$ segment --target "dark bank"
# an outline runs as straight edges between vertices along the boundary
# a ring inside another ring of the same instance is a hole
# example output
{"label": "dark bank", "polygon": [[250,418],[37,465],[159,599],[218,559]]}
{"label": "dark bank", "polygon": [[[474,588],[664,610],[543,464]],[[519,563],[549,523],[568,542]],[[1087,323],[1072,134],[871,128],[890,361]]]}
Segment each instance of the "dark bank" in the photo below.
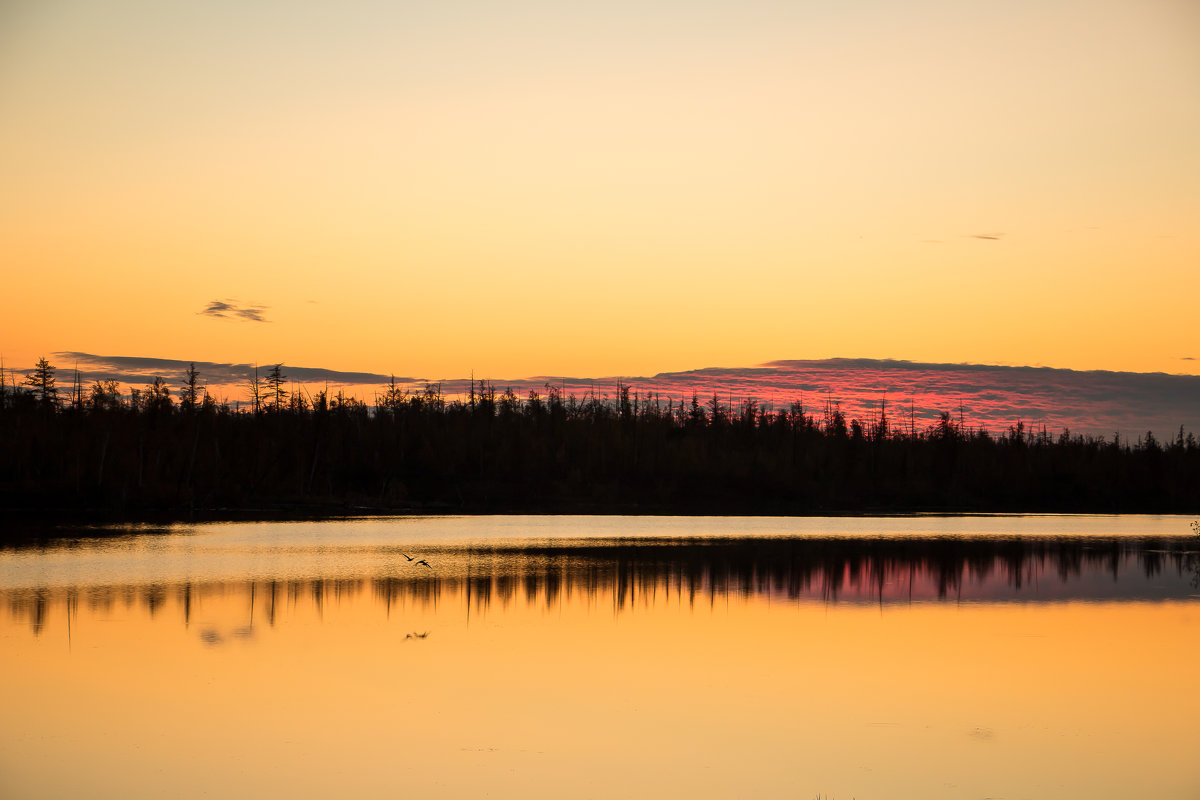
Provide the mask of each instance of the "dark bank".
{"label": "dark bank", "polygon": [[480,381],[466,398],[446,399],[433,386],[414,394],[391,387],[373,406],[340,394],[289,392],[278,365],[260,386],[256,381],[246,408],[212,399],[190,369],[177,401],[162,378],[124,398],[112,382],[73,387],[65,401],[54,384],[53,368],[43,363],[17,391],[8,385],[0,397],[0,508],[33,517],[99,513],[115,517],[318,517],[373,512],[772,514],[788,515],[927,511],[1011,512],[1194,513],[1200,506],[1200,442],[1182,429],[1167,442],[1153,436],[1107,438],[1031,429],[1019,421],[1001,433],[966,427],[949,411],[922,428],[913,419],[893,420],[884,404],[873,419],[847,418],[833,401],[814,411],[798,402],[776,410],[749,399],[736,407],[711,399],[646,396],[620,384],[614,396],[565,397],[553,387],[521,398]]}

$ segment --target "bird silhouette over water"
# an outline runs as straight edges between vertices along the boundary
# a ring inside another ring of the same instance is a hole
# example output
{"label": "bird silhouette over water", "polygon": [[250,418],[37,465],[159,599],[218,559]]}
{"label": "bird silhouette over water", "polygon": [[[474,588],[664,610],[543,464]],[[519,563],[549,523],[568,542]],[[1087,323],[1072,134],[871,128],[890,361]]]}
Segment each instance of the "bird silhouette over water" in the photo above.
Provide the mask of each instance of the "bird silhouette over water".
{"label": "bird silhouette over water", "polygon": [[431,569],[431,565],[424,559],[421,559],[415,562],[415,563],[419,565],[423,565]]}
{"label": "bird silhouette over water", "polygon": [[405,553],[401,553],[399,554],[406,558],[408,562],[410,562],[414,561],[414,558]]}

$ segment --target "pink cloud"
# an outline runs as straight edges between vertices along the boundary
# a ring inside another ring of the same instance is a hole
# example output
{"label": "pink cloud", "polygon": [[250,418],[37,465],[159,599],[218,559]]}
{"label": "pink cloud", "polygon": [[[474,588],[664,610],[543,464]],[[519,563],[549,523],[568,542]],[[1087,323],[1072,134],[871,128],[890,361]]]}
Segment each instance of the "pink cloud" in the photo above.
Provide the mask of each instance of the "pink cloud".
{"label": "pink cloud", "polygon": [[[509,388],[523,398],[531,391],[546,393],[548,383],[568,395],[614,398],[619,380],[639,396],[658,395],[665,402],[689,401],[694,391],[704,403],[716,394],[724,406],[754,399],[778,409],[800,401],[807,412],[819,416],[827,402],[837,404],[848,418],[875,419],[885,401],[893,425],[906,427],[911,419],[919,430],[935,421],[945,411],[969,427],[1000,431],[1020,421],[1033,428],[1111,436],[1115,431],[1134,438],[1152,429],[1159,438],[1175,435],[1181,425],[1192,431],[1200,430],[1200,376],[961,364],[942,364],[870,359],[780,360],[752,367],[717,367],[636,377],[607,376],[592,378],[549,376],[489,379],[499,393]],[[96,356],[82,353],[55,354],[79,365],[86,380],[95,376],[136,384],[146,383],[153,374],[177,379],[189,362],[180,360]],[[284,371],[296,384],[342,388],[371,404],[391,376],[385,373],[356,373],[284,365]],[[244,399],[246,377],[254,371],[252,365],[194,362],[215,395]],[[411,391],[422,391],[428,381],[448,397],[465,396],[471,387],[467,378],[437,380],[408,376],[396,378],[397,385]]]}

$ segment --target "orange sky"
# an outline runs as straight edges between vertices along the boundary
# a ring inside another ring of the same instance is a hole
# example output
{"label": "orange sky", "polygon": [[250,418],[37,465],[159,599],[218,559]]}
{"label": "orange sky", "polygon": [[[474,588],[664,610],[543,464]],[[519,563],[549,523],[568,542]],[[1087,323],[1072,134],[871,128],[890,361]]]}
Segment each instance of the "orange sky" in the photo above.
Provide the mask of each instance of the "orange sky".
{"label": "orange sky", "polygon": [[[19,795],[155,796],[169,783],[174,796],[213,796],[237,785],[252,794],[456,797],[555,797],[580,789],[601,795],[690,796],[806,796],[809,786],[835,789],[831,797],[955,798],[964,796],[1183,797],[1195,794],[1192,721],[1200,703],[1192,690],[1199,614],[1194,601],[873,605],[775,602],[734,594],[692,607],[664,590],[615,614],[611,592],[516,598],[466,619],[462,592],[444,592],[437,604],[399,597],[389,604],[364,581],[247,585],[96,587],[75,594],[69,639],[65,597],[50,595],[43,629],[35,636],[23,614],[29,599],[7,596],[0,626],[10,657],[0,662],[7,720],[0,732],[5,781]],[[1114,751],[1129,755],[1096,769]]]}
{"label": "orange sky", "polygon": [[[838,356],[1198,373],[1195,299],[1200,291],[1200,10],[1191,0],[946,2],[539,2],[161,4],[9,3],[0,13],[0,351],[10,367],[58,351],[213,361],[286,363],[423,376],[634,375],[773,360]],[[202,314],[215,301],[255,311],[265,321]]]}

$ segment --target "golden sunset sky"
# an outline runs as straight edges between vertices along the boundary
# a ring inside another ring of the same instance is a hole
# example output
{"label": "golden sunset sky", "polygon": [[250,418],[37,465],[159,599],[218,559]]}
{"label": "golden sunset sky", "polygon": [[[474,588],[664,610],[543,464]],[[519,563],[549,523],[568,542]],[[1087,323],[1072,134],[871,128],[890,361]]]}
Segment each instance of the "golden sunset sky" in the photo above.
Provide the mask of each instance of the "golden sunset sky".
{"label": "golden sunset sky", "polygon": [[1200,5],[1193,0],[863,0],[366,2],[112,2],[15,0],[0,7],[0,351],[9,367],[60,351],[211,361],[282,363],[427,376],[622,375],[838,356],[1182,373],[1200,370],[1200,248]]}

